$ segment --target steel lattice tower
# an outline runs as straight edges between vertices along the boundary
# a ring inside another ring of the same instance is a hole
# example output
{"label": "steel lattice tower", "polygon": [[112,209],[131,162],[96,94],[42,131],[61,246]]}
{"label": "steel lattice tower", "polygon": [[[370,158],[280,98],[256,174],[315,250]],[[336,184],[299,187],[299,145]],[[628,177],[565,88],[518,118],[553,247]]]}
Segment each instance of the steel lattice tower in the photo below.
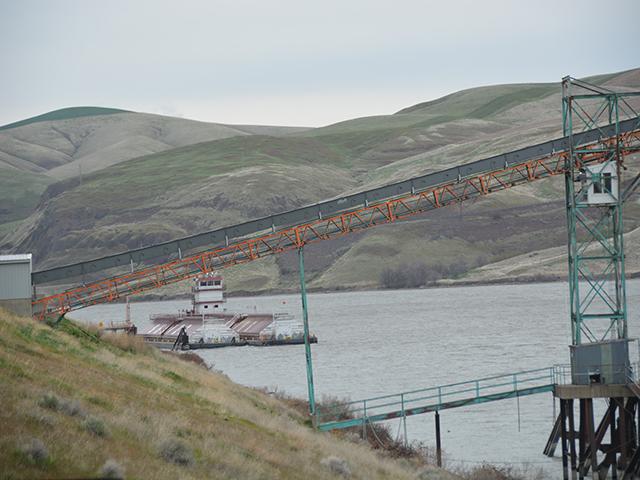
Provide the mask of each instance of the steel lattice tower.
{"label": "steel lattice tower", "polygon": [[[629,103],[629,97],[640,96],[640,92],[619,93],[566,76],[562,81],[563,133],[570,141],[570,149],[566,159],[565,185],[568,233],[568,256],[572,344],[576,345],[608,339],[627,339],[627,316],[623,227],[623,196],[622,192],[623,154],[622,148],[624,140],[619,128],[620,121],[628,117],[638,117],[637,113]],[[615,127],[615,137],[594,144],[579,146],[576,136],[585,131],[610,125]],[[604,156],[604,162],[595,165],[585,166],[583,161],[596,154]]]}

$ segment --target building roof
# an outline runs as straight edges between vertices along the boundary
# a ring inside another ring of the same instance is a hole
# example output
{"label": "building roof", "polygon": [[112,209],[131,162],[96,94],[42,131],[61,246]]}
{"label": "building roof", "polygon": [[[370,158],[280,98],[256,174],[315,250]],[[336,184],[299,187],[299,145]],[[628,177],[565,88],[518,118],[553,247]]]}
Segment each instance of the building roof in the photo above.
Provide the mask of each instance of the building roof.
{"label": "building roof", "polygon": [[11,254],[7,255],[0,255],[0,263],[31,263],[32,259],[32,254]]}

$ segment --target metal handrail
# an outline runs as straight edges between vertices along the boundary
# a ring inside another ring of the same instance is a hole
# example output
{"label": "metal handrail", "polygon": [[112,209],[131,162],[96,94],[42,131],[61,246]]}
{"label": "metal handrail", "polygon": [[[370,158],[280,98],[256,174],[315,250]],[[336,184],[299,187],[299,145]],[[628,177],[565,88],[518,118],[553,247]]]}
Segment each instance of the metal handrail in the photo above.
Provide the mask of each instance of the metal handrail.
{"label": "metal handrail", "polygon": [[[417,403],[437,399],[437,405],[441,405],[452,397],[472,393],[474,394],[464,396],[477,398],[491,390],[499,389],[506,390],[502,387],[510,387],[507,391],[517,391],[518,387],[523,385],[528,387],[535,382],[546,385],[553,384],[555,376],[554,367],[545,367],[547,368],[534,369],[501,375],[495,375],[473,380],[407,391],[395,394],[383,395],[360,400],[339,403],[326,407],[317,409],[318,419],[328,416],[332,416],[347,409],[351,415],[358,415],[362,413],[389,407],[398,407],[403,412]],[[416,397],[411,397],[418,394],[423,394]]]}
{"label": "metal handrail", "polygon": [[[541,368],[485,377],[478,379],[406,391],[394,394],[383,395],[357,400],[337,403],[326,407],[318,407],[316,411],[318,424],[323,418],[328,420],[346,411],[351,416],[366,421],[367,417],[389,411],[400,411],[404,418],[406,411],[418,406],[423,407],[426,402],[433,402],[431,406],[437,409],[448,402],[463,400],[476,400],[483,396],[494,394],[516,392],[520,389],[527,389],[552,385],[571,384],[576,374],[571,371],[571,366],[567,364],[557,364],[550,367]],[[629,365],[629,381],[639,381],[640,363],[633,363]],[[617,367],[619,365],[602,365]]]}

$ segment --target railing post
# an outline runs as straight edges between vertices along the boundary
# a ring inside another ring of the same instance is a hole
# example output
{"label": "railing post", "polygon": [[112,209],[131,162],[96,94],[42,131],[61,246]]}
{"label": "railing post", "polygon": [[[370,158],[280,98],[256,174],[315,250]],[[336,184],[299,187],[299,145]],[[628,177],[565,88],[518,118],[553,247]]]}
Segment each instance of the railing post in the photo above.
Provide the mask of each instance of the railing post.
{"label": "railing post", "polygon": [[513,374],[513,390],[516,391],[517,391],[517,374]]}
{"label": "railing post", "polygon": [[479,396],[480,391],[479,382],[477,379],[475,382],[476,398],[479,398],[480,394]]}
{"label": "railing post", "polygon": [[364,400],[363,403],[363,423],[362,421],[363,429],[363,433],[362,435],[364,440],[368,439],[367,438],[366,425],[367,413],[367,409],[366,400]]}
{"label": "railing post", "polygon": [[440,385],[438,388],[438,407],[441,408],[442,404],[442,389]]}
{"label": "railing post", "polygon": [[406,416],[404,398],[404,394],[401,394],[401,404],[403,420],[404,436],[404,444],[406,448],[408,444],[407,435]]}

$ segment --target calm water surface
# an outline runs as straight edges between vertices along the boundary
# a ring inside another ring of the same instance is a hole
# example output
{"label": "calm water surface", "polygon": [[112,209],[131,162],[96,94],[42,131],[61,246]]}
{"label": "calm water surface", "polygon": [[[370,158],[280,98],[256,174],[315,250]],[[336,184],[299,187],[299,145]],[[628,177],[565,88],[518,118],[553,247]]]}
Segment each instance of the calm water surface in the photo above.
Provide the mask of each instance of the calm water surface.
{"label": "calm water surface", "polygon": [[[309,294],[309,314],[311,329],[319,338],[319,343],[312,346],[316,397],[327,395],[357,399],[529,369],[548,367],[556,363],[567,363],[570,328],[568,317],[568,289],[565,283],[465,287],[394,291]],[[546,469],[552,479],[558,475],[559,459],[547,459],[541,453],[553,422],[553,405],[551,393],[520,398],[520,429],[518,425],[518,407],[515,399],[444,411],[441,415],[443,447],[451,463],[464,462],[471,465],[477,462],[528,464]],[[303,345],[265,348],[243,347],[197,351],[204,359],[238,383],[275,389],[306,398],[306,378]],[[300,316],[301,302],[297,295],[230,298],[226,307],[232,311],[286,311]],[[132,303],[131,308],[132,320],[140,326],[146,325],[150,313],[173,312],[190,304],[186,301]],[[74,317],[85,321],[124,320],[125,305],[102,305],[75,312]],[[408,438],[435,444],[432,413],[407,418]],[[640,279],[627,282],[631,337],[640,335]],[[395,431],[400,431],[399,419],[390,423]]]}

